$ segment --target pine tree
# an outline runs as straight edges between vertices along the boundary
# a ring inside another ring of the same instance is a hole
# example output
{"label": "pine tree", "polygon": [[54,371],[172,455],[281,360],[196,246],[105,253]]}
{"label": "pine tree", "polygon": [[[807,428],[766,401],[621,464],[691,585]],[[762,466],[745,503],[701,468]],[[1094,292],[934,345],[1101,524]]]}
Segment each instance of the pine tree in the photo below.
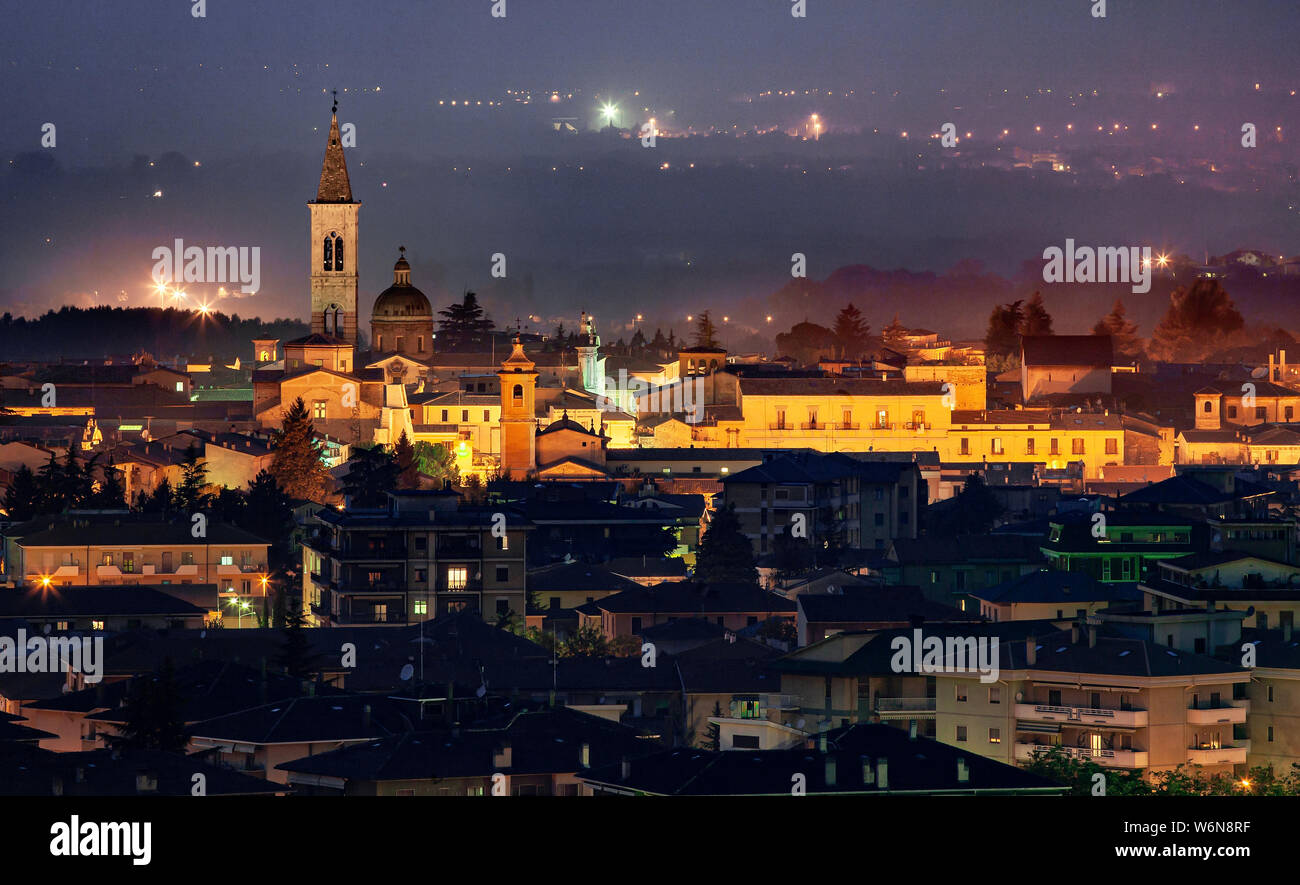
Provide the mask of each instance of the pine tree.
{"label": "pine tree", "polygon": [[138,676],[132,680],[123,704],[124,719],[117,734],[106,738],[114,748],[159,750],[173,752],[182,751],[188,742],[182,710],[182,698],[171,660],[167,658],[155,673]]}
{"label": "pine tree", "polygon": [[321,458],[321,448],[315,437],[314,426],[303,400],[300,396],[282,415],[282,428],[274,433],[274,448],[270,472],[278,484],[290,498],[320,502],[325,495],[329,478]]}
{"label": "pine tree", "polygon": [[751,542],[743,535],[733,502],[717,511],[699,546],[695,575],[696,580],[703,583],[757,583],[758,579]]}
{"label": "pine tree", "polygon": [[1111,311],[1094,326],[1093,335],[1111,335],[1116,353],[1131,358],[1141,350],[1137,337],[1137,325],[1127,320],[1126,308],[1121,299],[1116,299]]}
{"label": "pine tree", "polygon": [[706,310],[700,314],[696,322],[696,328],[694,334],[694,345],[698,347],[716,349],[722,349],[717,337],[717,330],[711,319],[710,312]]}
{"label": "pine tree", "polygon": [[102,469],[103,479],[93,498],[94,506],[98,509],[120,509],[126,507],[125,494],[124,475],[122,469],[115,467],[111,460],[109,464]]}
{"label": "pine tree", "polygon": [[310,642],[306,634],[306,618],[303,611],[301,598],[295,597],[287,601],[282,646],[275,662],[283,668],[286,673],[298,679],[307,679],[313,676],[318,666],[316,655],[312,652]]}
{"label": "pine tree", "polygon": [[835,341],[841,359],[860,359],[868,337],[870,326],[864,321],[862,313],[850,302],[837,315],[833,329]]}
{"label": "pine tree", "polygon": [[898,314],[896,313],[890,323],[885,326],[882,330],[882,339],[884,346],[893,350],[897,350],[904,346],[905,342],[905,337],[908,331],[906,327],[900,323]]}
{"label": "pine tree", "polygon": [[55,455],[51,452],[47,463],[43,465],[37,476],[37,483],[39,494],[39,503],[36,511],[41,514],[53,514],[62,513],[66,507],[65,488],[63,481],[63,472],[56,460]]}
{"label": "pine tree", "polygon": [[370,448],[355,448],[349,464],[349,471],[343,481],[343,492],[347,496],[352,507],[371,508],[384,506],[387,492],[394,490],[397,486],[400,471],[395,457],[381,446],[377,445]]}
{"label": "pine tree", "polygon": [[292,536],[295,526],[294,515],[290,499],[269,471],[263,469],[249,484],[242,516],[237,522],[239,527],[267,541],[270,546],[268,552],[268,568],[273,571],[290,567]]}
{"label": "pine tree", "polygon": [[187,448],[182,464],[182,480],[175,490],[173,506],[178,511],[191,514],[206,509],[211,503],[211,495],[204,490],[208,484],[206,460],[202,457],[196,444],[192,444]]}
{"label": "pine tree", "polygon": [[1052,319],[1045,306],[1040,292],[1035,292],[1025,306],[1020,325],[1020,332],[1021,336],[1038,335],[1053,335]]}
{"label": "pine tree", "polygon": [[402,489],[418,489],[418,479],[419,467],[414,446],[410,442],[404,429],[400,435],[395,448],[395,455],[398,471],[397,488]]}
{"label": "pine tree", "polygon": [[21,522],[34,518],[40,511],[42,499],[41,489],[36,475],[25,463],[17,471],[5,494],[3,508],[9,519]]}

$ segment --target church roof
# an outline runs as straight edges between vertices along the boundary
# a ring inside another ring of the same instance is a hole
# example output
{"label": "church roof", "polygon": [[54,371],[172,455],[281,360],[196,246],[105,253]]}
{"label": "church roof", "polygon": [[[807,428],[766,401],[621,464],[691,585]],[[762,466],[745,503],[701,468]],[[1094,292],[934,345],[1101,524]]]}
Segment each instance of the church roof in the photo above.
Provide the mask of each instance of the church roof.
{"label": "church roof", "polygon": [[567,412],[565,412],[563,417],[551,423],[544,428],[537,431],[538,436],[544,435],[562,430],[570,430],[578,432],[584,435],[600,437],[601,435],[583,426],[579,423],[567,417]]}
{"label": "church roof", "polygon": [[513,342],[513,349],[511,354],[502,364],[503,369],[510,371],[532,371],[535,367],[535,363],[528,358],[524,351],[520,338],[516,337]]}
{"label": "church roof", "polygon": [[316,202],[321,203],[351,203],[353,200],[338,125],[336,111],[332,117]]}
{"label": "church roof", "polygon": [[379,295],[372,310],[372,322],[390,320],[427,319],[432,323],[433,312],[429,300],[421,291],[410,283],[410,266],[404,256],[404,246],[400,256],[394,266],[394,283]]}
{"label": "church roof", "polygon": [[286,346],[322,346],[343,347],[352,346],[346,341],[337,337],[322,333],[310,333],[312,334],[285,342]]}

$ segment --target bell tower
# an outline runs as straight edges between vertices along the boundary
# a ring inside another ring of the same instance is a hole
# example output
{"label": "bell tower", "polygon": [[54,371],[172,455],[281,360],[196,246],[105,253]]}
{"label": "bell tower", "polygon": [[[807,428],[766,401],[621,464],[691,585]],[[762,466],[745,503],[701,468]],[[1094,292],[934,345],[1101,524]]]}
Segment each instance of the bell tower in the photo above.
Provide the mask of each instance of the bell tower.
{"label": "bell tower", "polygon": [[331,335],[355,347],[357,332],[358,252],[358,217],[361,204],[353,200],[337,119],[337,99],[336,94],[328,138],[316,200],[309,202],[310,219],[309,264],[311,275],[311,333]]}
{"label": "bell tower", "polygon": [[501,474],[503,478],[516,480],[525,478],[536,466],[536,448],[535,390],[538,378],[534,363],[525,356],[520,339],[515,337],[513,350],[497,373],[500,379],[501,411]]}

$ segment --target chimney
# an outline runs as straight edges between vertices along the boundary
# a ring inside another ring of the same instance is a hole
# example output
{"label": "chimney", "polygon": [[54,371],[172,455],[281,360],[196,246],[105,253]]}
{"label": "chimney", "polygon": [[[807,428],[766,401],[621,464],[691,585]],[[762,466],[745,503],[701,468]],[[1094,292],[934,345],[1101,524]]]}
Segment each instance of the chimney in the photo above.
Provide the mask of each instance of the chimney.
{"label": "chimney", "polygon": [[957,779],[958,783],[968,783],[970,778],[967,760],[963,757],[957,758]]}
{"label": "chimney", "polygon": [[1286,349],[1279,349],[1279,365],[1278,369],[1279,373],[1279,382],[1284,383],[1286,382],[1287,367],[1286,358]]}
{"label": "chimney", "polygon": [[1032,667],[1036,665],[1036,653],[1037,647],[1036,638],[1031,634],[1026,640],[1025,658],[1028,666]]}
{"label": "chimney", "polygon": [[889,785],[888,782],[888,762],[887,758],[879,758],[876,763],[876,780],[878,789],[883,790],[887,790]]}
{"label": "chimney", "polygon": [[1269,356],[1268,379],[1272,383],[1275,379],[1275,358],[1274,354],[1270,352]]}
{"label": "chimney", "polygon": [[836,787],[837,779],[837,764],[835,756],[827,756],[825,759],[825,785],[829,787]]}

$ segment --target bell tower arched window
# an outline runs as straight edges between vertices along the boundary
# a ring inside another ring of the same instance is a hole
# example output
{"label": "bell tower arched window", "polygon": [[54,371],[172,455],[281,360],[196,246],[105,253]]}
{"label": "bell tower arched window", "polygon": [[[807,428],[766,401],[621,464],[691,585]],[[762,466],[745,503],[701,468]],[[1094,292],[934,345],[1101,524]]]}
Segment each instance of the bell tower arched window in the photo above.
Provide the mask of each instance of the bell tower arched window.
{"label": "bell tower arched window", "polygon": [[328,271],[332,270],[333,262],[333,245],[334,241],[331,236],[325,236],[323,244],[323,270]]}
{"label": "bell tower arched window", "polygon": [[512,395],[512,405],[516,407],[522,407],[524,398],[523,385],[517,384],[513,386]]}
{"label": "bell tower arched window", "polygon": [[342,271],[344,268],[344,243],[341,237],[336,236],[334,240],[334,271]]}

